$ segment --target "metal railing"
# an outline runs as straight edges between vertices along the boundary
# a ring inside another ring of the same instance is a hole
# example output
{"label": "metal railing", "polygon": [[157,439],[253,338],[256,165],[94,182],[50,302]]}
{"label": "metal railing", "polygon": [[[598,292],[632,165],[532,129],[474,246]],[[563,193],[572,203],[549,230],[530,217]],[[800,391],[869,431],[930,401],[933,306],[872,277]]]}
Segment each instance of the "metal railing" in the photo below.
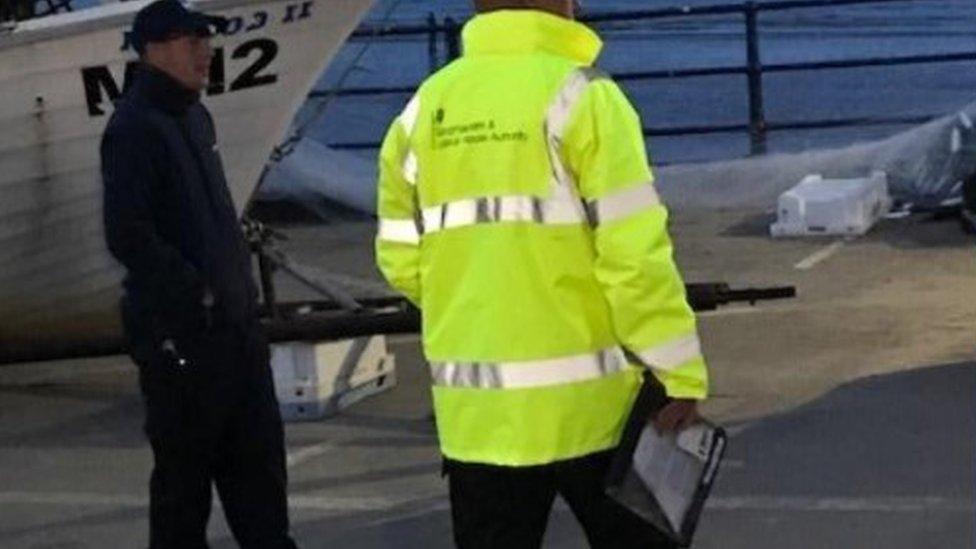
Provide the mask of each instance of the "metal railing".
{"label": "metal railing", "polygon": [[23,21],[55,14],[60,13],[73,11],[72,0],[0,0],[0,22],[7,23]]}
{"label": "metal railing", "polygon": [[[887,4],[917,2],[923,0],[786,0],[757,3],[753,2],[586,14],[579,20],[592,25],[722,15],[742,15],[746,48],[746,65],[732,66],[692,67],[660,70],[614,73],[612,77],[621,82],[720,76],[745,76],[748,94],[748,121],[737,124],[643,128],[646,136],[679,136],[747,132],[750,138],[750,150],[753,155],[766,153],[769,134],[777,131],[864,127],[868,126],[920,124],[936,118],[941,114],[842,118],[835,119],[770,121],[766,119],[763,80],[766,73],[778,73],[976,61],[976,51],[923,55],[877,57],[789,63],[762,64],[759,15],[763,12],[873,4]],[[392,37],[426,36],[431,72],[460,55],[460,25],[449,16],[440,23],[431,13],[425,24],[390,26],[362,26],[352,36],[352,40],[373,40]],[[310,98],[412,94],[418,84],[388,87],[361,87],[312,91]],[[330,143],[336,149],[376,149],[380,142]],[[445,59],[439,59],[443,50]]]}

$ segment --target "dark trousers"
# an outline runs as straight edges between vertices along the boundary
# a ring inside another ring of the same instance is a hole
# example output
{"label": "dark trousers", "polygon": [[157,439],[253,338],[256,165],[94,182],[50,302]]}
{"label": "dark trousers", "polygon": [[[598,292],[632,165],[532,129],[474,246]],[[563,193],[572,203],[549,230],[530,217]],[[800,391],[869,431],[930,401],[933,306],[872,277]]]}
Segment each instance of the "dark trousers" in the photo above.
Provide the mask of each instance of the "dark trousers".
{"label": "dark trousers", "polygon": [[602,485],[611,457],[611,452],[602,452],[581,458],[549,465],[519,468],[493,466],[445,461],[445,471],[449,478],[450,495],[455,541],[459,549],[534,549],[540,547],[556,494],[562,495],[583,528],[591,547],[596,549],[623,548],[668,549],[676,547],[654,528],[604,494]]}
{"label": "dark trousers", "polygon": [[207,549],[206,530],[211,508],[212,485],[216,486],[228,523],[239,545],[245,549],[293,549],[295,545],[288,535],[289,526],[286,493],[287,479],[282,425],[270,370],[267,343],[258,326],[248,329],[224,327],[202,335],[189,335],[176,341],[178,353],[188,362],[181,367],[172,356],[157,349],[135,358],[140,367],[140,381],[146,407],[145,429],[155,457],[150,483],[150,549]]}

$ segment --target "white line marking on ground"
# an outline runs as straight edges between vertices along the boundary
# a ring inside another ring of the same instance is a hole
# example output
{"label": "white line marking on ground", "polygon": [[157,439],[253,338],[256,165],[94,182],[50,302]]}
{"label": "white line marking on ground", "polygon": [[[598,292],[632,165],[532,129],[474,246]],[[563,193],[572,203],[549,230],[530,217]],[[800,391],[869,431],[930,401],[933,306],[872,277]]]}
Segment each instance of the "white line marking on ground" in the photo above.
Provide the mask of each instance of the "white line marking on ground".
{"label": "white line marking on ground", "polygon": [[[0,505],[39,505],[72,506],[96,506],[130,508],[147,508],[149,504],[148,497],[121,494],[76,493],[28,492],[0,492]],[[289,505],[296,509],[335,512],[356,512],[385,510],[408,503],[414,498],[364,497],[289,496]]]}
{"label": "white line marking on ground", "polygon": [[815,252],[794,265],[794,268],[798,270],[808,270],[827,259],[844,247],[849,240],[847,239],[841,239]]}
{"label": "white line marking on ground", "polygon": [[288,469],[296,467],[314,458],[322,455],[335,448],[337,443],[332,441],[322,443],[302,448],[294,451],[287,454],[286,462]]}
{"label": "white line marking on ground", "polygon": [[412,499],[398,499],[383,497],[345,497],[303,496],[289,496],[289,506],[294,509],[333,512],[357,512],[380,511],[390,509],[399,505],[409,503]]}
{"label": "white line marking on ground", "polygon": [[[817,497],[795,496],[755,496],[717,496],[710,499],[706,508],[715,511],[764,511],[861,513],[865,512],[896,513],[958,512],[972,513],[976,510],[976,503],[967,499],[936,497]],[[26,504],[32,505],[97,506],[132,508],[148,508],[148,497],[119,494],[29,492],[0,492],[0,505]],[[414,502],[417,498],[398,499],[383,497],[362,497],[291,496],[289,500],[291,507],[295,509],[331,512],[369,512],[382,511]],[[377,519],[381,523],[403,520],[434,512],[448,509],[448,501],[436,501],[408,511]],[[429,502],[430,494],[423,499]]]}
{"label": "white line marking on ground", "polygon": [[734,307],[733,308],[729,308],[706,311],[695,313],[699,317],[716,317],[737,315],[754,314],[764,312],[760,307]]}
{"label": "white line marking on ground", "polygon": [[737,436],[746,430],[754,426],[757,423],[754,421],[745,421],[747,422],[742,422],[729,426],[725,427],[726,434],[731,438]]}
{"label": "white line marking on ground", "polygon": [[[800,512],[831,512],[862,513],[866,512],[899,513],[959,512],[972,513],[976,508],[973,502],[962,499],[951,499],[936,497],[862,498],[833,498],[758,496],[744,496],[740,497],[712,497],[706,506],[712,512],[735,511],[768,512],[773,511]],[[451,508],[447,499],[422,505],[416,508],[378,518],[367,523],[365,527],[371,527],[420,518],[435,512],[445,512]]]}
{"label": "white line marking on ground", "polygon": [[135,507],[148,506],[148,498],[139,496],[89,493],[57,493],[35,492],[0,492],[0,504],[26,504],[49,505],[84,506]]}
{"label": "white line marking on ground", "polygon": [[965,512],[970,513],[976,510],[976,504],[972,501],[964,499],[953,499],[937,497],[813,497],[771,496],[730,496],[730,497],[712,497],[705,506],[709,509],[719,511],[782,511],[805,512],[872,512],[895,513],[944,512]]}
{"label": "white line marking on ground", "polygon": [[435,512],[445,512],[450,510],[450,502],[447,499],[435,502],[407,511],[386,516],[368,522],[363,526],[366,528],[372,528],[386,524],[419,518]]}

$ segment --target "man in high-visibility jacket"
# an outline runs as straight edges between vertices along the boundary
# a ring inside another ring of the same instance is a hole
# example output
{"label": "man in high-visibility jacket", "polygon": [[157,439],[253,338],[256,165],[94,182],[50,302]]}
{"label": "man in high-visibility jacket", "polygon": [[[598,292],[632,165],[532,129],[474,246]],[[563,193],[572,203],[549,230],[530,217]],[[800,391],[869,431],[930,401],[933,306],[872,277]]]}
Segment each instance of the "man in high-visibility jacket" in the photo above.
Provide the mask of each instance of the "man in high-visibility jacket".
{"label": "man in high-visibility jacket", "polygon": [[566,499],[594,547],[669,547],[657,532],[603,495],[601,482],[640,384],[640,368],[651,368],[674,400],[656,419],[661,429],[677,429],[696,419],[696,401],[707,397],[707,375],[691,310],[673,259],[665,211],[652,184],[639,118],[619,88],[592,65],[603,44],[590,29],[572,20],[572,0],[479,0],[478,15],[463,28],[464,56],[427,80],[392,125],[381,149],[377,261],[387,280],[422,310],[424,352],[430,363],[437,428],[449,480],[455,538],[460,547],[518,548],[539,546],[556,493]]}

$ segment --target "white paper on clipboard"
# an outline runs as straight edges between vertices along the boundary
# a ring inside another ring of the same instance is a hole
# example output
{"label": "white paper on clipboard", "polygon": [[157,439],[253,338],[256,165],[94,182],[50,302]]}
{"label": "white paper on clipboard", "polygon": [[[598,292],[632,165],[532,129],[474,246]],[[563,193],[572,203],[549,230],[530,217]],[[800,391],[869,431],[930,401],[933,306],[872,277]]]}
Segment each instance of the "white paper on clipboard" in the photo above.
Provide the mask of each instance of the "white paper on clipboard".
{"label": "white paper on clipboard", "polygon": [[654,427],[649,425],[643,429],[633,456],[632,467],[641,480],[654,495],[662,511],[674,531],[680,532],[684,519],[696,496],[698,487],[704,476],[710,476],[711,472],[706,472],[715,437],[715,428],[705,423],[700,423],[689,427],[677,434],[660,435]]}

